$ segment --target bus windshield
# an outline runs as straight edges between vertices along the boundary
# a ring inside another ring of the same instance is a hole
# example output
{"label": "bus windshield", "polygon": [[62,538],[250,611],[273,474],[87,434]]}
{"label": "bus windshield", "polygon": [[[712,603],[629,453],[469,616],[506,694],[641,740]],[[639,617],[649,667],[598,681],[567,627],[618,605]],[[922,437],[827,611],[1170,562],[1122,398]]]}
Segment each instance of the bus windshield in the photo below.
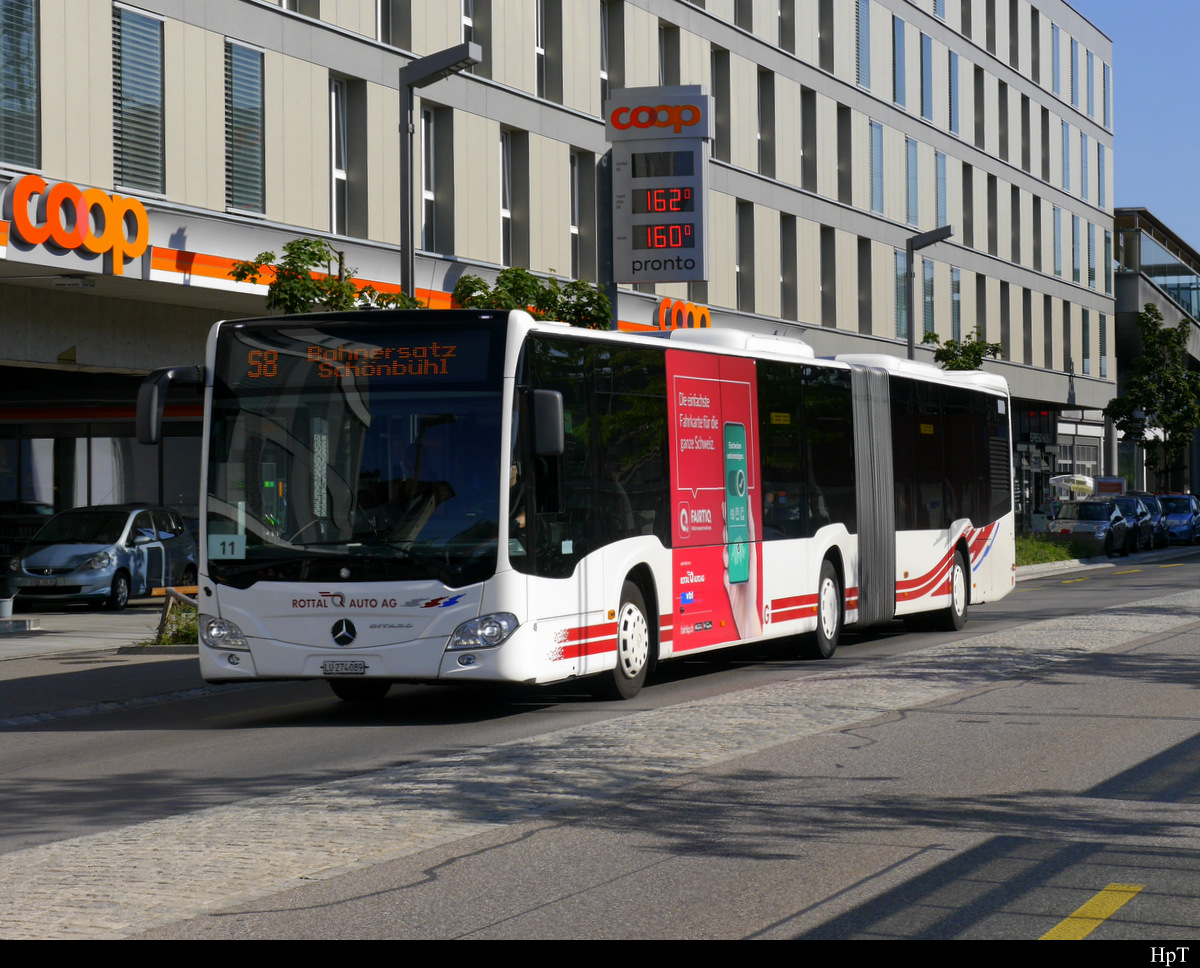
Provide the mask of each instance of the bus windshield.
{"label": "bus windshield", "polygon": [[319,318],[308,324],[234,324],[221,329],[214,375],[206,515],[209,573],[216,581],[245,588],[257,581],[351,581],[436,579],[453,588],[483,580],[494,574],[499,516],[502,328],[473,314],[435,327],[398,323],[393,313],[385,326],[357,314],[352,320]]}

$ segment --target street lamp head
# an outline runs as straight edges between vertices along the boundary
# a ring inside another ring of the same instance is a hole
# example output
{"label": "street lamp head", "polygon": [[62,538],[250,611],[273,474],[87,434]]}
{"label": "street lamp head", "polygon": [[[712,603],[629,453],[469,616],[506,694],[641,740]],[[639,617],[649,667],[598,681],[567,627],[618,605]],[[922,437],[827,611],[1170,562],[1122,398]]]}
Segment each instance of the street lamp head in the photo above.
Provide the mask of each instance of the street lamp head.
{"label": "street lamp head", "polygon": [[400,86],[423,87],[482,62],[482,48],[478,43],[466,42],[412,61],[400,70]]}

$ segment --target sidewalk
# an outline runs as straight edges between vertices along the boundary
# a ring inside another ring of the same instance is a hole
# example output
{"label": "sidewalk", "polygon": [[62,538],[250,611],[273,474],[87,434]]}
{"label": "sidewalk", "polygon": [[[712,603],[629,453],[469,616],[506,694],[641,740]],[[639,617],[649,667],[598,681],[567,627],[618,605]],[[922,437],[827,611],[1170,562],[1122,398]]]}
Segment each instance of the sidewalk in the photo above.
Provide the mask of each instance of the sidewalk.
{"label": "sidewalk", "polygon": [[[162,606],[162,599],[133,600],[125,611],[94,610],[85,606],[72,606],[59,609],[39,609],[15,612],[14,618],[18,624],[23,620],[33,625],[31,629],[0,634],[0,660],[31,658],[77,652],[113,651],[153,639],[156,633]],[[169,647],[172,653],[186,654],[196,650],[196,646]]]}

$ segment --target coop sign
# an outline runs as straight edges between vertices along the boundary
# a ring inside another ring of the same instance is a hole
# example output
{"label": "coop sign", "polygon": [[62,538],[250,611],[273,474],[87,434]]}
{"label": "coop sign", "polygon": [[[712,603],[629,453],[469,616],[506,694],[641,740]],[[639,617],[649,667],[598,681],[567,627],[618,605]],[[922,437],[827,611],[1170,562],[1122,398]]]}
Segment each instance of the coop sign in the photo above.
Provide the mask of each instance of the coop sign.
{"label": "coop sign", "polygon": [[30,246],[46,246],[58,252],[78,251],[104,257],[106,272],[121,275],[126,261],[140,257],[147,249],[149,236],[149,220],[144,206],[137,199],[105,192],[98,188],[81,188],[69,182],[49,183],[39,175],[29,174],[10,182],[3,199],[3,214],[16,238]]}

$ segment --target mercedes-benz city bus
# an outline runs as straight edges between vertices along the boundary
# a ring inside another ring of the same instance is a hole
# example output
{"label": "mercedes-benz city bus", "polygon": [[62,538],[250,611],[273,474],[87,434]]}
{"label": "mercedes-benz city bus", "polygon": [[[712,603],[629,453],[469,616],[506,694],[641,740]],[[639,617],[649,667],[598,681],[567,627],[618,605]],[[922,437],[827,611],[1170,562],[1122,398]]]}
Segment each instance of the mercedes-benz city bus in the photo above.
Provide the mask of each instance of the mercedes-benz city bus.
{"label": "mercedes-benz city bus", "polygon": [[928,617],[953,630],[965,623],[970,605],[1004,597],[1015,583],[1009,396],[1004,380],[987,372],[954,373],[882,355],[818,359],[802,341],[712,329],[675,330],[667,338],[581,330],[534,320],[522,311],[370,311],[220,322],[210,331],[205,365],[156,370],[139,391],[139,437],[157,440],[167,385],[173,380],[203,384],[204,414],[199,597],[202,675],[210,682],[325,678],[343,700],[381,699],[393,682],[554,682],[585,677],[600,697],[632,697],[658,662],[768,637],[793,636],[815,658],[834,654],[842,627]]}

